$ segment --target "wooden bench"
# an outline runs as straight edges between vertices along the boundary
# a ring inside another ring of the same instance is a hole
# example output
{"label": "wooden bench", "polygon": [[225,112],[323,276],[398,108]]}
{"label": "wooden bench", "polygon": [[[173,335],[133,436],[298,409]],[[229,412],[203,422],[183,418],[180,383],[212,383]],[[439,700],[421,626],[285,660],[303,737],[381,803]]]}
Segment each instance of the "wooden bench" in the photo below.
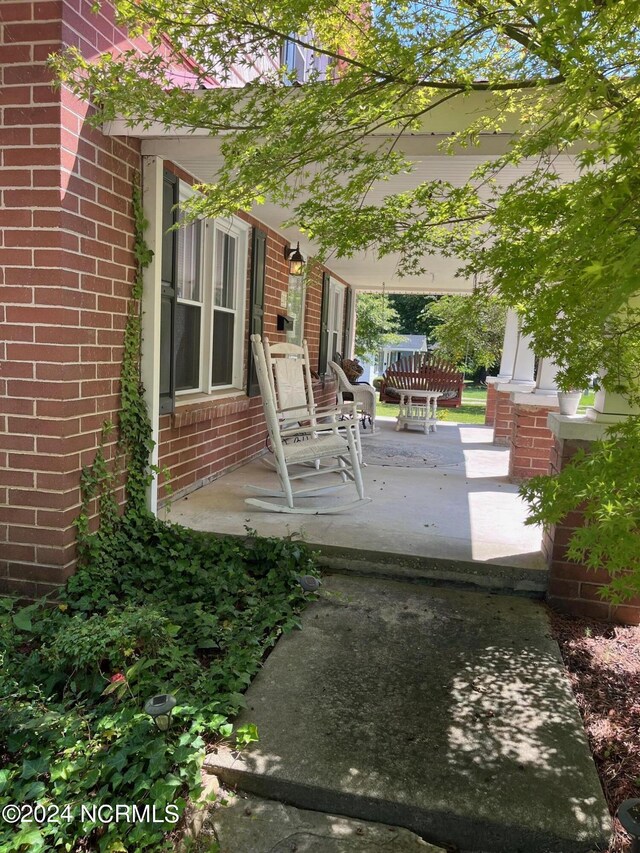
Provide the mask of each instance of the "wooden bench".
{"label": "wooden bench", "polygon": [[380,402],[399,403],[400,397],[397,389],[422,391],[427,390],[439,392],[438,407],[457,407],[461,406],[464,381],[464,375],[454,365],[424,353],[404,357],[390,365],[383,375],[380,390]]}

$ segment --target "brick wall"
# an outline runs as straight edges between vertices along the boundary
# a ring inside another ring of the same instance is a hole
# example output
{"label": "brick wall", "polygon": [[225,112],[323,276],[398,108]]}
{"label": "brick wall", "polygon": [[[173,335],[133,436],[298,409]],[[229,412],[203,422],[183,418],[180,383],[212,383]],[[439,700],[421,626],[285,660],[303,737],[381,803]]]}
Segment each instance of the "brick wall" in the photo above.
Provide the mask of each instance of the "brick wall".
{"label": "brick wall", "polygon": [[494,438],[493,443],[502,446],[508,446],[511,441],[513,421],[513,404],[510,398],[509,392],[504,392],[496,391],[496,401],[494,427]]}
{"label": "brick wall", "polygon": [[[549,604],[555,608],[575,615],[627,624],[640,624],[640,599],[634,599],[622,605],[614,605],[600,598],[599,591],[609,580],[608,573],[601,569],[593,570],[567,559],[567,546],[574,531],[583,525],[584,519],[582,512],[575,511],[565,516],[561,523],[545,530],[543,538],[543,552],[547,559],[550,575],[547,597]],[[557,474],[579,449],[589,450],[590,442],[575,440],[562,440],[555,438],[551,452],[550,473]]]}
{"label": "brick wall", "polygon": [[485,425],[493,426],[495,422],[497,401],[497,392],[495,383],[487,383],[487,397],[485,413]]}
{"label": "brick wall", "polygon": [[549,411],[558,411],[558,408],[547,408],[515,404],[512,411],[511,436],[510,444],[511,448],[509,470],[510,479],[514,482],[521,482],[534,476],[548,473],[551,453],[554,443],[554,437],[547,425],[547,418]]}
{"label": "brick wall", "polygon": [[131,185],[140,165],[136,141],[110,139],[86,125],[87,107],[64,90],[55,93],[45,61],[63,42],[80,46],[92,54],[119,40],[107,7],[96,20],[90,13],[89,2],[15,2],[3,4],[0,55],[2,70],[0,187],[2,191],[0,270],[4,301],[0,415],[1,445],[0,496],[4,505],[0,535],[4,542],[0,572],[0,589],[28,596],[39,595],[66,579],[75,566],[74,522],[79,506],[79,475],[82,465],[92,462],[103,421],[117,419],[120,363],[127,302],[133,275]]}

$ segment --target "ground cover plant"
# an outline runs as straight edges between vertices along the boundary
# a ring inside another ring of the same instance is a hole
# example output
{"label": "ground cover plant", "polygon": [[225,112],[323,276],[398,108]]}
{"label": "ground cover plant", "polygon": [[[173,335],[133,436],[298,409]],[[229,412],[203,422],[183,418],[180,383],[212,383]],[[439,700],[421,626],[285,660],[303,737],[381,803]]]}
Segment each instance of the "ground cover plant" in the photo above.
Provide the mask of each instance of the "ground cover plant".
{"label": "ground cover plant", "polygon": [[[304,545],[290,540],[215,538],[143,516],[126,516],[63,590],[57,605],[33,604],[24,607],[8,599],[0,599],[0,756],[0,811],[9,804],[18,803],[27,818],[29,806],[39,804],[30,821],[0,824],[0,849],[6,853],[47,850],[135,851],[173,849],[167,833],[177,829],[188,798],[199,793],[200,767],[207,744],[224,737],[243,744],[257,737],[251,726],[235,732],[230,720],[243,704],[242,694],[280,633],[294,628],[305,597],[295,577],[314,571],[312,555]],[[107,807],[122,804],[155,807],[157,822],[105,822],[80,813],[82,804]],[[158,731],[143,709],[146,698],[167,691],[177,696],[174,724],[166,734]]]}

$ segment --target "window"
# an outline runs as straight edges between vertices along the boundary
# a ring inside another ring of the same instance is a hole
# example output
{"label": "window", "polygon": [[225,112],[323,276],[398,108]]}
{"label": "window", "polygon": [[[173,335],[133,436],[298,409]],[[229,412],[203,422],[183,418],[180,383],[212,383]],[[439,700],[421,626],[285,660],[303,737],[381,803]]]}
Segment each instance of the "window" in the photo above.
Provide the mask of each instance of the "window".
{"label": "window", "polygon": [[231,234],[215,228],[213,290],[214,295],[213,306],[213,322],[211,383],[212,387],[233,385],[234,375],[235,330],[237,323],[237,307],[240,300],[238,274],[238,261],[237,238]]}
{"label": "window", "polygon": [[229,388],[241,388],[243,371],[244,314],[247,266],[248,225],[234,217],[228,220],[199,220],[186,224],[174,231],[168,230],[179,215],[175,206],[178,199],[183,202],[191,193],[191,189],[166,172],[163,218],[165,230],[162,261],[161,355],[160,361],[161,412],[173,411],[176,399],[199,392],[208,393]]}
{"label": "window", "polygon": [[305,294],[306,290],[303,276],[290,276],[288,280],[287,303],[287,315],[293,319],[293,329],[286,332],[286,341],[301,346],[304,334],[304,320]]}
{"label": "window", "polygon": [[329,292],[329,302],[327,332],[328,336],[328,350],[329,360],[335,360],[336,354],[343,355],[343,343],[345,296],[345,286],[331,280]]}
{"label": "window", "polygon": [[[301,45],[292,40],[296,34],[291,34],[290,38],[286,39],[280,51],[280,62],[289,76],[286,85],[301,84],[307,82],[312,78],[325,79],[327,71],[328,59],[325,55],[316,53],[310,48]],[[311,39],[310,33],[301,40]]]}
{"label": "window", "polygon": [[203,305],[201,281],[201,268],[202,264],[201,245],[202,220],[184,226],[177,232],[176,305],[175,336],[176,391],[192,390],[201,388],[200,376],[201,330],[203,314]]}

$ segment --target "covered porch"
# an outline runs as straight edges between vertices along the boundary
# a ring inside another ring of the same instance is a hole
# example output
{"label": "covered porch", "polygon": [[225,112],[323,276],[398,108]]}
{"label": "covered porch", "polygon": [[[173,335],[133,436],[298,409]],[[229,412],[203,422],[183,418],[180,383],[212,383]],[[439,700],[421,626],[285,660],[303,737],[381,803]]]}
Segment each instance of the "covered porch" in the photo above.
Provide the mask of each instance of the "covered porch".
{"label": "covered porch", "polygon": [[418,431],[395,431],[395,418],[378,418],[375,435],[363,430],[364,481],[371,504],[338,515],[290,515],[254,510],[243,502],[251,493],[247,485],[272,485],[276,475],[258,457],[171,504],[170,520],[195,529],[223,534],[246,535],[247,528],[265,536],[298,536],[321,551],[325,564],[338,568],[343,564],[383,573],[386,566],[442,580],[542,594],[547,584],[547,570],[541,550],[541,530],[534,526],[525,526],[526,508],[508,477],[509,449],[493,444],[493,429],[484,425],[456,423],[454,411],[438,425],[437,432],[426,435]]}

